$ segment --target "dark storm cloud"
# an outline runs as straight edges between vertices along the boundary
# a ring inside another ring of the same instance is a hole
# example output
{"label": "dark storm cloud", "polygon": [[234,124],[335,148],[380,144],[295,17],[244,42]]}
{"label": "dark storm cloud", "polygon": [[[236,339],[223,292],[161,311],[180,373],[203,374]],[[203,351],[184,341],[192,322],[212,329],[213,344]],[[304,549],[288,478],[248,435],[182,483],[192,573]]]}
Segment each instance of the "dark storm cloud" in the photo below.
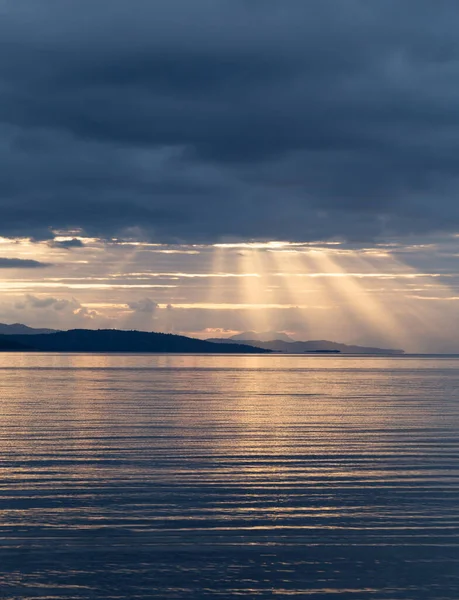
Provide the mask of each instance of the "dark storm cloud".
{"label": "dark storm cloud", "polygon": [[459,228],[459,205],[456,200],[459,166],[459,101],[457,24],[459,17],[458,3],[447,0],[387,0],[380,2],[321,0],[293,0],[286,2],[235,0],[171,0],[153,3],[145,0],[11,2],[0,0],[0,210],[0,235],[29,235],[41,240],[52,236],[51,229],[80,228],[87,234],[105,236],[128,234],[163,241],[213,241],[230,237],[255,238],[314,239],[339,236],[355,240]]}
{"label": "dark storm cloud", "polygon": [[49,263],[45,263],[38,261],[30,259],[6,258],[0,257],[0,269],[28,269],[45,268],[51,266]]}

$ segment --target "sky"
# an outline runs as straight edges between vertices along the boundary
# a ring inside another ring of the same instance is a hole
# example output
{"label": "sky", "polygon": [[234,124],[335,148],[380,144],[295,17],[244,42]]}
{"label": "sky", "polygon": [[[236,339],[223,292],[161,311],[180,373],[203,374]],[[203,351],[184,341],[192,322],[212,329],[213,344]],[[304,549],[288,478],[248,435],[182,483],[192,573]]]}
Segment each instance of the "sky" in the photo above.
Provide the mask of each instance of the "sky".
{"label": "sky", "polygon": [[0,0],[0,321],[59,328],[118,327],[183,333],[203,337],[227,336],[246,329],[287,331],[298,339],[321,339],[398,347],[415,352],[459,352],[459,204],[457,197],[459,170],[459,51],[457,2],[450,0],[290,0],[286,3],[272,0],[63,0]]}

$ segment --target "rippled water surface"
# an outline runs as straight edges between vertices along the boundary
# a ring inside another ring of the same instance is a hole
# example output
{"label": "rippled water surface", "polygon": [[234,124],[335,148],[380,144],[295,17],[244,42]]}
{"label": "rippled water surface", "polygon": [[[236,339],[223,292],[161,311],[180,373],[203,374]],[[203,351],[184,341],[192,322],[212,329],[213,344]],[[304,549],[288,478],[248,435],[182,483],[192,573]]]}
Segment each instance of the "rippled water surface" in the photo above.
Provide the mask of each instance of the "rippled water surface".
{"label": "rippled water surface", "polygon": [[0,354],[0,598],[28,599],[267,598],[296,596],[300,598],[458,600],[459,592],[459,359],[284,356],[193,356]]}

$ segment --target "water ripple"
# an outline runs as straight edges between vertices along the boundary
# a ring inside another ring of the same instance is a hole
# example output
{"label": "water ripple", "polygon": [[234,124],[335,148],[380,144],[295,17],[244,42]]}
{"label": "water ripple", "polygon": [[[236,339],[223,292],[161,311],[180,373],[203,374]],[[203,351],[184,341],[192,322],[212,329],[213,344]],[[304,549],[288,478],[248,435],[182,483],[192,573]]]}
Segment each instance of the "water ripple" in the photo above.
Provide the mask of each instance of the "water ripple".
{"label": "water ripple", "polygon": [[349,600],[458,600],[459,588],[459,359],[392,357],[164,356],[0,354],[1,399],[0,442],[0,585],[2,599],[47,599],[251,598],[296,597]]}

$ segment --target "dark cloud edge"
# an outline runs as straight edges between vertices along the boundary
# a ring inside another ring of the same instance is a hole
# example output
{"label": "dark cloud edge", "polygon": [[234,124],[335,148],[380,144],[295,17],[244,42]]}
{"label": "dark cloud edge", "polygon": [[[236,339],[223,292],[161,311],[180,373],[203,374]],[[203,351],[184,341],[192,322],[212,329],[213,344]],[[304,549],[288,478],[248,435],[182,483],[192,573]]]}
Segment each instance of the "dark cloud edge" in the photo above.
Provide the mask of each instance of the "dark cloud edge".
{"label": "dark cloud edge", "polygon": [[0,257],[0,269],[38,269],[45,268],[53,266],[51,263],[47,263],[35,260],[29,259],[10,258]]}

